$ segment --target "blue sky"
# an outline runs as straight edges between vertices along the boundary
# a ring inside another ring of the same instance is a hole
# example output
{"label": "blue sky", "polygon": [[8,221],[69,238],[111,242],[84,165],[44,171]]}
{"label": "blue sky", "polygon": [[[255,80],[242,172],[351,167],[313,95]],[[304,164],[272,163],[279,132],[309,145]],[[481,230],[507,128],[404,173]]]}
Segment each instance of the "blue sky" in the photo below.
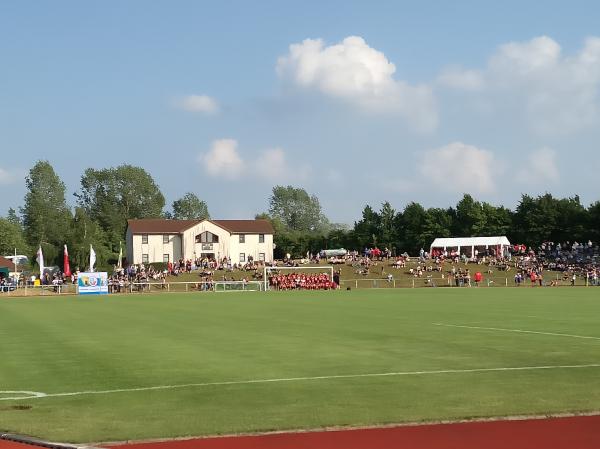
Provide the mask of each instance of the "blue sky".
{"label": "blue sky", "polygon": [[65,183],[71,204],[83,170],[129,163],[145,167],[158,182],[169,204],[190,190],[206,201],[214,218],[248,218],[268,208],[268,197],[273,184],[293,184],[319,196],[325,213],[334,221],[353,223],[367,202],[375,207],[388,200],[397,210],[413,199],[427,206],[451,206],[465,191],[483,200],[513,207],[522,193],[579,194],[585,203],[600,199],[597,179],[600,157],[596,144],[600,135],[600,54],[599,7],[595,2],[433,1],[407,2],[241,2],[141,2],[0,2],[0,186],[5,193],[0,212],[22,205],[25,174],[37,159],[49,159]]}

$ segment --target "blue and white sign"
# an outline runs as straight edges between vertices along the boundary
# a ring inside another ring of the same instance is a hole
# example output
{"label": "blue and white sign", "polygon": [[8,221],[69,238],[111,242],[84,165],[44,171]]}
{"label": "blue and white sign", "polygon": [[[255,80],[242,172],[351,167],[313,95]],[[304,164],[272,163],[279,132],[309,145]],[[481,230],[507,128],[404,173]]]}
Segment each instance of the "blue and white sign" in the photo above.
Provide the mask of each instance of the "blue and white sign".
{"label": "blue and white sign", "polygon": [[79,273],[78,278],[78,294],[83,295],[91,295],[108,294],[108,279],[107,272],[90,272],[88,273]]}

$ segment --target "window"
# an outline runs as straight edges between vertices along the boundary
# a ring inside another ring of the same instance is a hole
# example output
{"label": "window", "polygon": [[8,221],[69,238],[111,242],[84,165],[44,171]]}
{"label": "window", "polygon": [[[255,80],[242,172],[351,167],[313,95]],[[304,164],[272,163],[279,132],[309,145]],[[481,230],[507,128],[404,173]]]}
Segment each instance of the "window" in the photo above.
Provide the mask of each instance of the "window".
{"label": "window", "polygon": [[195,237],[197,238],[196,239],[196,243],[217,243],[219,242],[219,238],[218,236],[207,231],[206,231]]}
{"label": "window", "polygon": [[168,244],[170,239],[168,238],[171,236],[167,235],[163,235],[163,244]]}
{"label": "window", "polygon": [[148,234],[142,234],[142,244],[148,244]]}
{"label": "window", "polygon": [[265,253],[259,253],[259,261],[264,262],[265,260]]}
{"label": "window", "polygon": [[259,243],[264,243],[265,241],[265,235],[263,234],[259,234]]}
{"label": "window", "polygon": [[142,254],[142,263],[146,264],[149,263],[149,258],[148,254]]}
{"label": "window", "polygon": [[245,257],[245,253],[240,253],[239,258],[239,262],[241,263],[245,263],[246,259]]}
{"label": "window", "polygon": [[245,243],[245,234],[240,234],[239,237],[239,243]]}
{"label": "window", "polygon": [[163,254],[163,262],[165,263],[169,263],[170,256],[168,255],[170,254]]}

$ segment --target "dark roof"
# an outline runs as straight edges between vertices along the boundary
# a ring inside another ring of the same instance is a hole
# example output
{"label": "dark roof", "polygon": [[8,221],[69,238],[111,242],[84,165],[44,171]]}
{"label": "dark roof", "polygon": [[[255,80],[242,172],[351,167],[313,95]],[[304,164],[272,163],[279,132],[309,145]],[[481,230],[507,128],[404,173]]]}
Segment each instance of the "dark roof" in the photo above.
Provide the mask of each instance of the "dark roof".
{"label": "dark roof", "polygon": [[202,220],[180,220],[158,219],[130,219],[128,222],[128,227],[133,234],[161,234],[172,233],[176,234],[181,233],[200,222]]}
{"label": "dark roof", "polygon": [[227,230],[232,233],[244,233],[267,234],[273,234],[274,230],[270,222],[265,219],[257,219],[255,220],[209,220],[213,223]]}
{"label": "dark roof", "polygon": [[[133,234],[164,234],[171,233],[175,234],[182,233],[188,229],[201,222],[203,220],[179,220],[157,219],[130,219],[128,222],[128,227]],[[231,233],[236,233],[273,234],[274,230],[270,222],[264,219],[256,220],[208,220]]]}
{"label": "dark roof", "polygon": [[14,266],[13,262],[12,262],[4,257],[0,256],[0,267],[11,268],[15,267]]}

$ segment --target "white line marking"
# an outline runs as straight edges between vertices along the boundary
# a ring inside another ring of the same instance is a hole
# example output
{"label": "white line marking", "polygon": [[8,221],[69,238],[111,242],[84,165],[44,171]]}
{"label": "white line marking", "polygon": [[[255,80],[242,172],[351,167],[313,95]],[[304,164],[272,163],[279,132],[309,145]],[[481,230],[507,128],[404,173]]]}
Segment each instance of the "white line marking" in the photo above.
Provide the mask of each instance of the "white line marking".
{"label": "white line marking", "polygon": [[432,323],[432,325],[437,326],[449,327],[462,328],[482,330],[489,330],[520,333],[536,334],[554,336],[569,337],[574,338],[587,339],[600,340],[600,337],[590,336],[584,336],[571,334],[559,333],[548,332],[534,331],[517,329],[513,329],[490,327],[472,326],[464,325],[460,325],[440,323]]}
{"label": "white line marking", "polygon": [[[108,394],[124,392],[132,392],[176,389],[198,387],[241,385],[307,381],[341,379],[403,376],[420,375],[451,374],[474,373],[501,372],[538,370],[567,369],[600,368],[600,363],[591,363],[593,364],[567,365],[527,366],[513,367],[478,368],[468,369],[454,369],[423,371],[391,372],[319,376],[246,380],[196,383],[129,388],[124,388],[108,390],[91,390],[74,392],[52,393],[37,393],[42,395],[40,396],[31,397],[26,399],[88,395],[97,394]],[[5,400],[14,400],[17,398],[0,398],[0,401]]]}
{"label": "white line marking", "polygon": [[[26,391],[6,391],[0,390],[0,400],[11,400],[32,399],[46,396],[46,394],[42,392]],[[3,397],[4,394],[17,395],[17,396]]]}

